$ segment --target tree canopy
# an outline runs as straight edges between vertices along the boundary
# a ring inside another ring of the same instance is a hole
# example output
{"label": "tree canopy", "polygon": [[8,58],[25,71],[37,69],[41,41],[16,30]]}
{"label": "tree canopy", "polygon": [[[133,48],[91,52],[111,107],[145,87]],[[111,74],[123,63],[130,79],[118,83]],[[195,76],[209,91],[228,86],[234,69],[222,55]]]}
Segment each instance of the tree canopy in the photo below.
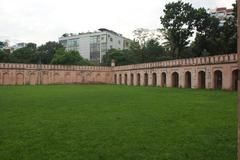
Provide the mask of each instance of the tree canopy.
{"label": "tree canopy", "polygon": [[55,54],[57,49],[63,48],[63,47],[60,43],[54,42],[47,42],[46,44],[42,45],[39,47],[38,48],[38,54],[41,54],[39,55],[41,58],[41,63],[46,64],[52,63],[51,62]]}
{"label": "tree canopy", "polygon": [[167,46],[172,54],[172,57],[177,58],[181,57],[180,56],[181,51],[190,43],[189,39],[193,34],[194,25],[195,19],[194,20],[195,15],[195,11],[191,4],[189,3],[185,3],[181,1],[177,1],[179,2],[174,2],[166,4],[164,11],[164,16],[160,17],[161,22],[164,28],[162,29],[164,33],[164,36],[167,41]]}
{"label": "tree canopy", "polygon": [[[190,4],[179,0],[179,1],[166,4],[164,10],[164,15],[160,19],[163,28],[158,29],[162,32],[161,36],[157,33],[149,32],[151,30],[142,28],[134,30],[134,35],[135,39],[128,50],[118,51],[120,50],[110,50],[103,58],[103,65],[111,65],[111,59],[115,59],[118,65],[151,62],[172,59],[214,55],[219,54],[223,54],[236,53],[237,49],[237,32],[236,15],[237,8],[236,4],[233,4],[234,12],[233,17],[227,18],[222,26],[220,20],[210,15],[205,8],[195,8]],[[162,37],[163,39],[162,43],[159,43],[161,39]]]}
{"label": "tree canopy", "polygon": [[28,43],[25,47],[18,49],[14,51],[10,54],[9,61],[12,63],[37,63],[37,48],[36,44],[32,43]]}
{"label": "tree canopy", "polygon": [[137,42],[139,41],[133,41],[130,45],[129,49],[125,50],[118,50],[114,49],[110,50],[103,56],[102,63],[104,65],[111,65],[111,60],[113,59],[116,61],[117,65],[123,65],[140,63],[151,62],[164,60],[169,59],[165,53],[163,46],[162,47],[156,39],[149,39],[140,46],[141,45]]}
{"label": "tree canopy", "polygon": [[56,42],[47,42],[47,43],[38,47],[37,46],[36,44],[32,43],[28,43],[25,47],[18,49],[15,50],[11,53],[6,53],[2,50],[0,50],[0,62],[9,63],[24,63],[31,64],[29,63],[42,64],[56,64],[77,65],[90,65],[90,63],[86,60],[81,57],[79,52],[77,51],[66,51],[62,45]]}
{"label": "tree canopy", "polygon": [[65,49],[64,48],[60,48],[56,50],[56,53],[55,53],[51,62],[51,64],[55,64],[72,65],[89,65],[90,63],[86,60],[81,57],[79,53],[80,52],[74,51],[65,51]]}

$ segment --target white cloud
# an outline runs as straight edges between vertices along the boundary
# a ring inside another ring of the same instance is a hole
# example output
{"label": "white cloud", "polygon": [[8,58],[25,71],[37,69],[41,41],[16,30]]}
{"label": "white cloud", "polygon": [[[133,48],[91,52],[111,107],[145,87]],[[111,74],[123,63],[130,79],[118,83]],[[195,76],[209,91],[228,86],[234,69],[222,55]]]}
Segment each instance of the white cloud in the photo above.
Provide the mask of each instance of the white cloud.
{"label": "white cloud", "polygon": [[[96,30],[102,27],[108,28],[117,31],[127,37],[132,38],[132,31],[137,28],[156,28],[160,26],[160,22],[159,18],[162,14],[163,9],[165,4],[172,0],[123,0],[119,1],[107,0],[89,0],[85,1],[79,0],[70,0],[66,1],[54,0],[0,0],[0,40],[9,39],[13,41],[36,42],[34,43],[41,44],[47,42],[45,41],[53,40],[57,41],[58,37],[67,32],[83,32]],[[230,7],[235,0],[189,0],[185,0],[185,2],[189,2],[193,4],[194,7],[201,7],[212,8],[225,6]]]}

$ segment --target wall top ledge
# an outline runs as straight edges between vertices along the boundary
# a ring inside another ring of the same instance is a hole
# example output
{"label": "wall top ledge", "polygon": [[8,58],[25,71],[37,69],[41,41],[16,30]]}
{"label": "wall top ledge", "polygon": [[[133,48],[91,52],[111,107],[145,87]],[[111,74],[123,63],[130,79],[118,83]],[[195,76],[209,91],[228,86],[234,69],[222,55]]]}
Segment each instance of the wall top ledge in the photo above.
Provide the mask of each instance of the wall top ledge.
{"label": "wall top ledge", "polygon": [[129,70],[145,69],[150,68],[163,68],[172,67],[191,66],[204,65],[217,64],[236,63],[237,61],[237,54],[226,54],[224,55],[219,55],[204,57],[200,57],[184,59],[171,60],[165,61],[155,62],[149,63],[135,64],[131,65],[119,66],[113,68],[114,71]]}
{"label": "wall top ledge", "polygon": [[68,65],[54,65],[36,64],[28,64],[10,63],[0,63],[0,69],[18,69],[35,70],[60,70],[75,71],[79,71],[77,70],[84,71],[110,71],[112,70],[111,67],[93,66],[86,66]]}

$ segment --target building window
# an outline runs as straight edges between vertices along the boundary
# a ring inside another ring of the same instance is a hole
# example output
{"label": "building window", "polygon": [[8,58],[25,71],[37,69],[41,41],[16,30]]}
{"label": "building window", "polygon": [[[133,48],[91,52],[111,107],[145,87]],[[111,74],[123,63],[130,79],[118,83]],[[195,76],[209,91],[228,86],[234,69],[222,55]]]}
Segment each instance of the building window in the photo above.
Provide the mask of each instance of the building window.
{"label": "building window", "polygon": [[113,40],[111,37],[110,39],[111,43]]}
{"label": "building window", "polygon": [[100,41],[100,36],[91,36],[90,39],[90,43],[99,43]]}
{"label": "building window", "polygon": [[91,36],[90,39],[90,60],[93,61],[99,61],[100,59],[100,36]]}
{"label": "building window", "polygon": [[66,49],[67,45],[67,40],[60,40],[60,44],[62,44]]}
{"label": "building window", "polygon": [[75,46],[75,48],[79,46],[79,39],[71,39],[67,41],[67,47],[72,48],[74,48]]}
{"label": "building window", "polygon": [[121,41],[119,39],[118,43],[121,44]]}
{"label": "building window", "polygon": [[225,13],[221,12],[219,12],[217,16],[221,17],[225,16]]}
{"label": "building window", "polygon": [[101,43],[101,52],[106,52],[107,50],[107,44],[105,43]]}
{"label": "building window", "polygon": [[110,45],[110,49],[114,48],[112,47],[114,46]]}
{"label": "building window", "polygon": [[101,35],[101,43],[106,43],[107,37],[106,35]]}

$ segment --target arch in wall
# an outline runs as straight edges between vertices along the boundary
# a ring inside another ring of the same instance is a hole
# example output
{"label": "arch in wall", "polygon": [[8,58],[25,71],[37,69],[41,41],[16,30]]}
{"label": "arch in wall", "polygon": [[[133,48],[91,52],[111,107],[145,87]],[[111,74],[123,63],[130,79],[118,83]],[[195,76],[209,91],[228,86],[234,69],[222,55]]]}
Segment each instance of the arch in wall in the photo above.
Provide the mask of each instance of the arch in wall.
{"label": "arch in wall", "polygon": [[85,83],[86,82],[87,83],[91,83],[92,81],[91,77],[91,73],[90,72],[86,73]]}
{"label": "arch in wall", "polygon": [[237,91],[238,89],[238,80],[239,72],[238,74],[239,70],[237,69],[235,70],[233,70],[232,73],[232,90],[233,90]]}
{"label": "arch in wall", "polygon": [[126,73],[124,76],[124,84],[127,85],[127,83],[128,77]]}
{"label": "arch in wall", "polygon": [[24,83],[24,75],[22,73],[18,73],[16,76],[16,84],[19,85],[23,85]]}
{"label": "arch in wall", "polygon": [[86,83],[86,73],[83,71],[82,71],[79,73],[81,77],[80,80],[81,78],[80,83]]}
{"label": "arch in wall", "polygon": [[35,73],[31,73],[30,75],[29,82],[30,85],[36,85],[37,83],[37,78]]}
{"label": "arch in wall", "polygon": [[179,74],[177,72],[173,72],[172,75],[172,87],[178,88],[179,86]]}
{"label": "arch in wall", "polygon": [[66,73],[64,77],[64,82],[67,84],[71,83],[71,78],[70,73]]}
{"label": "arch in wall", "polygon": [[42,84],[49,84],[49,80],[48,73],[43,73],[42,78]]}
{"label": "arch in wall", "polygon": [[186,71],[188,72],[185,72],[185,88],[191,88],[192,86],[191,72],[190,71]]}
{"label": "arch in wall", "polygon": [[144,75],[144,86],[148,86],[148,74],[146,72]]}
{"label": "arch in wall", "polygon": [[154,73],[152,75],[152,85],[155,86],[157,85],[157,75],[158,74]]}
{"label": "arch in wall", "polygon": [[214,73],[214,88],[217,89],[222,89],[222,71],[218,70],[217,69]]}
{"label": "arch in wall", "polygon": [[5,85],[9,85],[10,83],[9,73],[5,72],[4,74],[3,72],[3,77],[2,77],[3,79],[2,82],[3,80],[2,84]]}
{"label": "arch in wall", "polygon": [[122,76],[123,75],[119,74],[119,83],[121,86],[122,82]]}
{"label": "arch in wall", "polygon": [[[102,76],[100,77],[100,79],[102,83],[110,83],[112,81],[112,78],[111,75],[108,73],[105,74],[105,78],[103,78]],[[101,74],[100,74],[101,75]]]}
{"label": "arch in wall", "polygon": [[203,71],[199,71],[198,74],[198,88],[205,89],[206,87],[206,73]]}
{"label": "arch in wall", "polygon": [[81,76],[78,72],[78,74],[76,74],[76,83],[81,83],[82,79],[81,80]]}
{"label": "arch in wall", "polygon": [[85,72],[83,72],[81,73],[82,77],[82,83],[86,84],[87,82],[88,84],[87,73]]}
{"label": "arch in wall", "polygon": [[60,82],[60,75],[57,73],[55,73],[54,76],[54,83],[56,84],[60,84],[61,80]]}
{"label": "arch in wall", "polygon": [[99,72],[96,76],[95,82],[100,83],[101,83],[101,76]]}
{"label": "arch in wall", "polygon": [[81,84],[82,83],[86,83],[86,79],[85,76],[82,76]]}
{"label": "arch in wall", "polygon": [[141,76],[139,72],[137,75],[137,85],[140,86],[141,84]]}
{"label": "arch in wall", "polygon": [[117,84],[117,76],[118,75],[114,74],[114,84]]}
{"label": "arch in wall", "polygon": [[134,74],[131,74],[130,77],[130,85],[134,85]]}
{"label": "arch in wall", "polygon": [[167,77],[166,79],[166,73],[164,71],[161,75],[161,85],[162,87],[166,87],[166,81]]}

